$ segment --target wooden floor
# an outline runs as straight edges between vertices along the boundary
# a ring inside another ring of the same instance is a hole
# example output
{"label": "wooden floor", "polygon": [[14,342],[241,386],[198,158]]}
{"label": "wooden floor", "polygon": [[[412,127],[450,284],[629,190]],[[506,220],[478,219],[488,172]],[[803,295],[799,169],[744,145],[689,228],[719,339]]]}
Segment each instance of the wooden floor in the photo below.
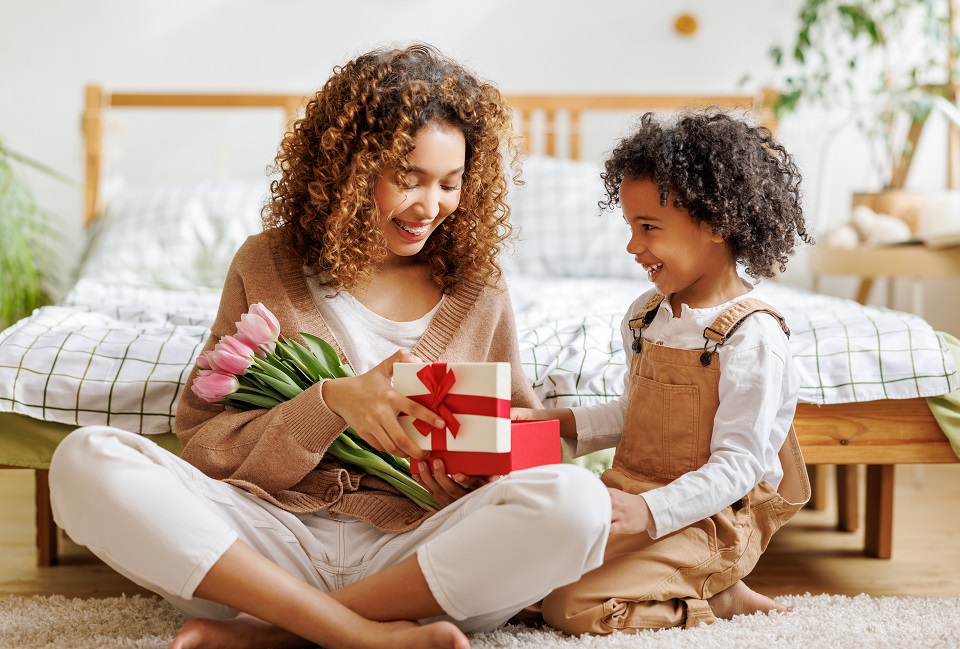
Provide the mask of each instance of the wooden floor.
{"label": "wooden floor", "polygon": [[[747,583],[767,595],[822,593],[850,595],[960,597],[960,464],[898,467],[895,499],[893,556],[890,560],[868,559],[861,555],[862,533],[836,532],[833,508],[803,511],[774,538],[773,542]],[[105,597],[148,592],[117,574],[84,549],[62,537],[61,566],[37,569],[35,562],[32,471],[2,470],[0,474],[0,594],[33,595],[61,594],[70,597]]]}

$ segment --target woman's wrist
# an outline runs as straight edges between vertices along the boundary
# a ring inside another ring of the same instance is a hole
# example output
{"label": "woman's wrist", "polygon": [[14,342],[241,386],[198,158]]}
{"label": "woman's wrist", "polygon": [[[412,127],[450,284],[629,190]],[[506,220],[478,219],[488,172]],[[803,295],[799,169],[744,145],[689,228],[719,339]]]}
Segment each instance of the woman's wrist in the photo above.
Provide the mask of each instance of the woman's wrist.
{"label": "woman's wrist", "polygon": [[321,379],[317,385],[320,392],[320,396],[321,400],[328,410],[337,416],[342,418],[342,415],[337,411],[335,403],[337,403],[339,386],[335,385],[344,379],[335,378],[333,379]]}

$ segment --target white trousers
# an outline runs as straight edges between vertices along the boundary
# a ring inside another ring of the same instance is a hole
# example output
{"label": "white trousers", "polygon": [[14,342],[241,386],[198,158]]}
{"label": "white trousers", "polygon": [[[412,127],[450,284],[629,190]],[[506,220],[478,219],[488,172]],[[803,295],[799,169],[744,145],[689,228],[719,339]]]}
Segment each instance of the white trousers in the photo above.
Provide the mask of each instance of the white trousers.
{"label": "white trousers", "polygon": [[163,597],[187,616],[225,619],[237,615],[237,611],[192,595],[210,568],[237,539],[245,542],[286,570],[326,593],[397,563],[414,552],[435,600],[464,632],[487,631],[500,626],[518,611],[601,564],[610,524],[611,508],[608,492],[596,475],[573,465],[553,465],[516,472],[478,489],[432,516],[416,529],[402,534],[383,533],[364,521],[329,515],[324,511],[303,515],[291,514],[237,487],[209,478],[196,468],[142,436],[111,427],[93,426],[75,430],[60,444],[53,457],[49,473],[54,519],[69,535],[123,575]]}

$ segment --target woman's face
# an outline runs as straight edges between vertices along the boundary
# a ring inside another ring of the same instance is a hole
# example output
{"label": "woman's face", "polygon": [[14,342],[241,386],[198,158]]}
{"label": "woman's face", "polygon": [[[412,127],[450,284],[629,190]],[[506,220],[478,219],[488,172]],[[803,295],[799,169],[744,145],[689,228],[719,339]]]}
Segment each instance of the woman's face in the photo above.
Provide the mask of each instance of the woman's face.
{"label": "woman's face", "polygon": [[430,123],[421,128],[413,139],[414,147],[406,161],[410,170],[400,177],[401,172],[396,165],[384,167],[374,187],[374,198],[381,216],[380,227],[387,243],[388,258],[412,257],[420,251],[429,237],[459,205],[465,162],[466,145],[463,133],[455,127],[442,123]]}

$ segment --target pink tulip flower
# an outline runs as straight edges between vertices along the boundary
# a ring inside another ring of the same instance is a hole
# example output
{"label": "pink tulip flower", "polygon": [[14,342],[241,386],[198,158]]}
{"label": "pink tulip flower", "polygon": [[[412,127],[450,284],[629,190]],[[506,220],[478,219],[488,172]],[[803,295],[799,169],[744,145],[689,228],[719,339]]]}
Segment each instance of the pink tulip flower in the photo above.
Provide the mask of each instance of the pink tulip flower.
{"label": "pink tulip flower", "polygon": [[239,381],[234,375],[213,370],[200,370],[191,386],[192,391],[200,398],[209,403],[215,403],[221,401],[228,395],[236,392],[239,387]]}
{"label": "pink tulip flower", "polygon": [[273,352],[280,335],[280,325],[278,319],[261,303],[257,303],[250,306],[249,312],[241,315],[241,321],[237,323],[237,337],[259,353],[260,347],[266,347],[269,351]]}
{"label": "pink tulip flower", "polygon": [[212,370],[220,372],[229,373],[228,371],[218,366],[212,356],[213,350],[208,350],[200,355],[197,360],[197,365],[202,369]]}
{"label": "pink tulip flower", "polygon": [[207,353],[207,362],[211,365],[211,369],[215,369],[222,372],[237,375],[245,374],[252,363],[252,358],[255,352],[253,348],[237,337],[226,335],[221,338],[212,351]]}

